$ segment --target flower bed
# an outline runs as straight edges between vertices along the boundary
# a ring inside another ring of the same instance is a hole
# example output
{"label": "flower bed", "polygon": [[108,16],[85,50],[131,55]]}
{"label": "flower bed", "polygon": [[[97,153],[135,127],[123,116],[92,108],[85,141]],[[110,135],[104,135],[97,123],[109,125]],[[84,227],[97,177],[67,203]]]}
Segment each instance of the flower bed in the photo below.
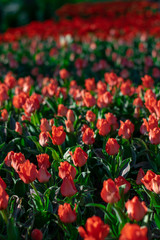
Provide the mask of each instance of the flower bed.
{"label": "flower bed", "polygon": [[[1,36],[0,53],[0,74],[1,78],[0,89],[0,153],[0,206],[1,220],[0,239],[31,239],[35,240],[48,239],[71,239],[102,240],[106,239],[135,240],[159,239],[160,233],[160,171],[160,130],[159,126],[160,114],[160,87],[159,83],[160,75],[160,47],[158,25],[160,17],[157,4],[143,2],[122,3],[113,6],[109,3],[91,5],[79,4],[75,11],[70,11],[70,7],[64,7],[56,13],[61,17],[59,22],[48,21],[43,23],[32,23],[25,27],[9,30]],[[130,23],[129,27],[124,19],[128,19]]]}

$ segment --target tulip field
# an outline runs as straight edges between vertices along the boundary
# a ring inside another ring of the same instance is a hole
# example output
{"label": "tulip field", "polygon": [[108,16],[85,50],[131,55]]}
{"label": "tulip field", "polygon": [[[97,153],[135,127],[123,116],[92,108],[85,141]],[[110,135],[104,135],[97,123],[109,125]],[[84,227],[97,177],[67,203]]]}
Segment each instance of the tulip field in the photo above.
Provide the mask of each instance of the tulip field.
{"label": "tulip field", "polygon": [[118,2],[88,3],[81,3],[70,5],[65,5],[56,11],[56,18],[40,22],[34,21],[25,26],[9,29],[4,33],[0,33],[0,227],[0,240],[82,240],[160,240],[160,18],[159,3],[148,1],[116,1]]}

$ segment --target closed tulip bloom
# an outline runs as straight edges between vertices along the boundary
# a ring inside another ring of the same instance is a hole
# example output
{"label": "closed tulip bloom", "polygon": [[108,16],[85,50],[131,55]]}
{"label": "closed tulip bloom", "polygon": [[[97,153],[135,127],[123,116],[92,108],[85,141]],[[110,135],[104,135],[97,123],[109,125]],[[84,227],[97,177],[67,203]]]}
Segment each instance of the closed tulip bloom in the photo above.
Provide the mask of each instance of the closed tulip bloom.
{"label": "closed tulip bloom", "polygon": [[38,181],[42,183],[48,182],[51,176],[51,175],[47,170],[45,167],[41,166],[41,167],[38,172],[37,177]]}
{"label": "closed tulip bloom", "polygon": [[37,229],[35,229],[31,232],[31,236],[32,240],[42,240],[43,238],[43,232],[42,234],[41,230]]}
{"label": "closed tulip bloom", "polygon": [[91,145],[95,142],[94,133],[92,129],[88,128],[87,127],[83,134],[82,139],[83,142],[87,145]]}
{"label": "closed tulip bloom", "polygon": [[127,210],[128,215],[131,220],[135,220],[138,221],[142,220],[145,215],[147,212],[147,208],[145,204],[145,202],[140,202],[137,196],[135,196],[132,200],[128,200],[125,205],[125,206]]}
{"label": "closed tulip bloom", "polygon": [[35,180],[37,177],[37,169],[36,165],[35,165],[28,160],[26,160],[23,164],[19,164],[19,169],[18,174],[21,179],[24,183],[28,184],[34,181],[35,181]]}
{"label": "closed tulip bloom", "polygon": [[151,181],[151,187],[153,191],[157,194],[160,194],[160,175],[156,175]]}
{"label": "closed tulip bloom", "polygon": [[77,147],[74,152],[74,154],[71,153],[73,152],[70,152],[73,162],[75,166],[82,167],[87,162],[88,156],[86,152],[84,151],[79,147]]}
{"label": "closed tulip bloom", "polygon": [[0,177],[0,186],[4,189],[6,189],[7,186],[3,179]]}
{"label": "closed tulip bloom", "polygon": [[43,132],[51,131],[51,126],[49,124],[48,120],[45,118],[43,118],[39,121],[41,121],[40,129],[42,133]]}
{"label": "closed tulip bloom", "polygon": [[146,175],[145,174],[142,168],[140,168],[137,175],[136,182],[137,185],[141,185],[143,183],[141,182],[142,178]]}
{"label": "closed tulip bloom", "polygon": [[6,209],[8,205],[9,196],[6,192],[2,185],[0,185],[0,210]]}
{"label": "closed tulip bloom", "polygon": [[60,127],[53,126],[52,129],[52,136],[51,138],[54,145],[62,145],[65,140],[66,136],[66,133],[64,131],[63,126],[58,126]]}
{"label": "closed tulip bloom", "polygon": [[90,110],[88,110],[86,114],[86,120],[89,122],[94,122],[96,119],[96,114],[95,114]]}
{"label": "closed tulip bloom", "polygon": [[75,118],[73,110],[70,109],[67,111],[66,118],[67,116],[67,120],[69,120],[73,123],[75,120]]}
{"label": "closed tulip bloom", "polygon": [[65,120],[66,130],[68,132],[74,132],[74,127],[72,121],[68,120]]}
{"label": "closed tulip bloom", "polygon": [[119,178],[115,178],[115,183],[117,187],[119,187],[125,184],[126,185],[124,190],[124,194],[125,194],[130,190],[131,186],[131,184],[122,176],[117,177]]}
{"label": "closed tulip bloom", "polygon": [[119,201],[120,200],[119,189],[116,185],[114,181],[111,179],[109,179],[103,182],[103,187],[101,193],[101,197],[105,202],[110,203],[115,203]]}
{"label": "closed tulip bloom", "polygon": [[78,229],[78,231],[81,237],[86,240],[105,240],[109,233],[110,227],[109,229],[109,225],[104,223],[101,219],[101,218],[97,216],[93,216],[93,217],[87,219],[85,226],[85,230],[81,225]]}
{"label": "closed tulip bloom", "polygon": [[148,230],[147,227],[140,227],[139,225],[135,224],[126,223],[122,230],[121,231],[121,235],[119,239],[120,240],[148,240],[147,234]]}
{"label": "closed tulip bloom", "polygon": [[156,145],[160,143],[160,128],[154,128],[152,131],[152,128],[149,132],[149,139],[151,143],[151,144],[155,144]]}
{"label": "closed tulip bloom", "polygon": [[41,132],[39,136],[39,144],[43,147],[47,146],[49,141],[49,137],[48,132]]}
{"label": "closed tulip bloom", "polygon": [[20,133],[18,134],[22,135],[22,127],[20,123],[18,122],[16,122],[15,127],[15,132]]}
{"label": "closed tulip bloom", "polygon": [[63,180],[60,190],[62,195],[66,197],[66,196],[69,197],[75,195],[77,192],[77,190],[74,184],[73,179],[71,176],[66,176]]}
{"label": "closed tulip bloom", "polygon": [[119,151],[120,146],[117,141],[117,140],[113,138],[109,138],[106,144],[106,148],[105,146],[106,152],[110,155],[114,155],[118,153]]}
{"label": "closed tulip bloom", "polygon": [[111,130],[110,124],[108,123],[106,119],[98,119],[96,126],[99,131],[99,134],[103,136],[106,136]]}
{"label": "closed tulip bloom", "polygon": [[69,72],[65,69],[61,69],[59,72],[59,74],[62,80],[63,79],[67,79],[69,76]]}
{"label": "closed tulip bloom", "polygon": [[68,110],[69,109],[62,104],[59,104],[58,107],[58,111],[57,115],[60,116],[64,116],[65,117],[67,113]]}
{"label": "closed tulip bloom", "polygon": [[72,223],[76,221],[77,216],[75,210],[76,209],[72,210],[72,209],[70,205],[71,204],[65,203],[63,204],[65,205],[60,205],[58,209],[58,215],[61,221],[65,223]]}

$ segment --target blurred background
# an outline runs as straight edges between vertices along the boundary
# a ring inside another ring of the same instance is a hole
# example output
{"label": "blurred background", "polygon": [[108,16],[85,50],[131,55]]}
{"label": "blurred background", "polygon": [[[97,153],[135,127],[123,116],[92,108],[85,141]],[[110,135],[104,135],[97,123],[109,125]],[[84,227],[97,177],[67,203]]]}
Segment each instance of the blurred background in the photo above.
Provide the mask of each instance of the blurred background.
{"label": "blurred background", "polygon": [[[7,28],[25,25],[31,21],[35,20],[42,21],[46,19],[50,19],[55,16],[55,11],[59,8],[65,4],[69,3],[88,2],[96,2],[99,0],[0,0],[0,32],[4,32]],[[101,2],[106,1],[108,0],[101,0]]]}
{"label": "blurred background", "polygon": [[[115,0],[100,0],[102,1],[94,0],[0,0],[0,32],[2,32],[6,31],[6,29],[18,26],[21,26],[26,24],[34,20],[43,21],[46,19],[50,19],[54,17],[55,17],[55,11],[59,8],[65,4],[69,3],[88,2],[94,2],[117,1]],[[123,1],[128,1],[130,2],[132,0],[125,0]],[[157,1],[155,0],[154,0],[155,3]],[[151,1],[153,0],[149,0],[147,1]],[[156,0],[158,1],[160,2],[160,0]]]}

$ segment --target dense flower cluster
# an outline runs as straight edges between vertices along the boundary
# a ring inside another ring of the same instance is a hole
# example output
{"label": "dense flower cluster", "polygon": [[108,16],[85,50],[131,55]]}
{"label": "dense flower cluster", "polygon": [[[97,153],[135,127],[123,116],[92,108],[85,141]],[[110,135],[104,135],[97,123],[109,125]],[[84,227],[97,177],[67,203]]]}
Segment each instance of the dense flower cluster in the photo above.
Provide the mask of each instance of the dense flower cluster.
{"label": "dense flower cluster", "polygon": [[160,89],[158,81],[160,80],[160,57],[159,28],[160,16],[157,3],[151,3],[143,1],[128,2],[83,4],[65,6],[56,12],[60,18],[58,22],[49,20],[43,23],[34,22],[26,26],[14,29],[10,29],[0,37],[0,173],[0,217],[1,223],[0,236],[5,239],[31,239],[35,240],[50,239],[68,239],[103,240],[108,239],[131,240],[141,240],[158,239],[160,232],[160,173]]}

